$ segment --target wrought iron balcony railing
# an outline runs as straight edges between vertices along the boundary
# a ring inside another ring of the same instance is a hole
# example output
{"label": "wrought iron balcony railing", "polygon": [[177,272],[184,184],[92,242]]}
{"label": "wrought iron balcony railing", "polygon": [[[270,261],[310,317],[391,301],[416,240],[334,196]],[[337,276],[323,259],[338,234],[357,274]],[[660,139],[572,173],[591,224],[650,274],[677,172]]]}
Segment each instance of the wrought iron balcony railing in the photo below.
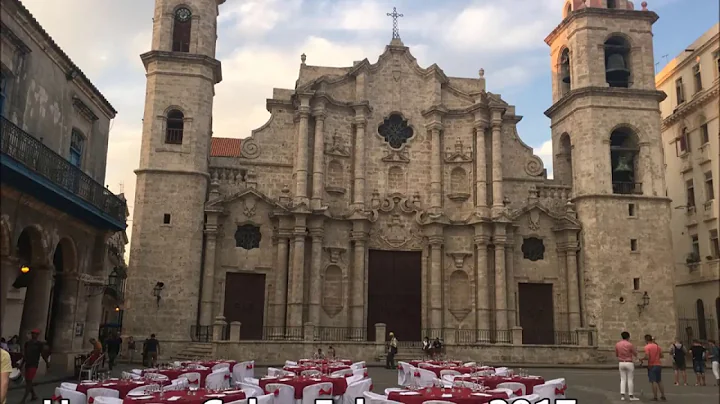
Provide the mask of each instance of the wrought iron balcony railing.
{"label": "wrought iron balcony railing", "polygon": [[31,170],[46,178],[56,185],[70,192],[86,201],[119,222],[125,223],[126,202],[117,196],[86,174],[80,169],[5,118],[0,116],[0,146],[3,157],[9,157],[21,163]]}

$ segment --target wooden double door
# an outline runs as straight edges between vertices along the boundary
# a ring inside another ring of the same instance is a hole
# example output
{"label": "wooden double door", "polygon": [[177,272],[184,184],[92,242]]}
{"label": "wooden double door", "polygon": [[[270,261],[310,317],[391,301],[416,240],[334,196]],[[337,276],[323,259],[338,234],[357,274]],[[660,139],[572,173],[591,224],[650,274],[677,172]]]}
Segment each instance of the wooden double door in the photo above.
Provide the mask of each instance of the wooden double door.
{"label": "wooden double door", "polygon": [[383,323],[387,325],[387,332],[394,332],[399,341],[420,341],[422,324],[421,310],[422,294],[421,286],[422,262],[421,251],[394,251],[370,250],[368,264],[367,336],[370,341],[375,341],[375,323]]}
{"label": "wooden double door", "polygon": [[518,283],[519,309],[519,317],[520,325],[523,329],[523,344],[546,344],[551,345],[555,343],[554,336],[553,284],[529,283]]}
{"label": "wooden double door", "polygon": [[241,322],[241,329],[240,336],[242,340],[261,340],[263,336],[263,327],[265,300],[265,274],[245,273],[235,273],[227,272],[226,277],[225,292],[224,315],[228,324],[234,321]]}

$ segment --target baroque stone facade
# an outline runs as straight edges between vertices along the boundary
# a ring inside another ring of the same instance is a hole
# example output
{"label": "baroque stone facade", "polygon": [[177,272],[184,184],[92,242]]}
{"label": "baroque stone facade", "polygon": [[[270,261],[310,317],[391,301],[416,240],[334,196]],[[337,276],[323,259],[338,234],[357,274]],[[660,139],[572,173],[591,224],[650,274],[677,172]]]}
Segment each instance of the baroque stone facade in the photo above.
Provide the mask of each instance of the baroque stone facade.
{"label": "baroque stone facade", "polygon": [[[343,327],[374,332],[374,323],[385,323],[404,340],[420,339],[423,331],[454,330],[445,339],[516,343],[510,331],[523,327],[523,344],[563,344],[566,336],[587,330],[598,337],[592,344],[611,345],[626,328],[635,335],[649,333],[666,342],[674,336],[668,199],[664,197],[658,103],[664,95],[654,88],[651,26],[657,15],[620,0],[623,9],[609,10],[606,4],[569,4],[561,23],[546,40],[553,52],[554,104],[547,113],[552,119],[556,179],[548,179],[541,159],[520,138],[515,127],[522,117],[500,95],[487,91],[483,69],[476,78],[448,77],[437,64],[423,69],[398,37],[393,39],[375,64],[366,59],[346,68],[311,66],[303,54],[295,89],[275,89],[266,106],[272,118],[245,139],[211,138],[212,87],[220,78],[214,39],[218,5],[216,0],[156,0],[153,50],[143,55],[149,75],[128,284],[126,333],[138,336],[154,332],[166,340],[186,340],[192,326],[211,326],[216,320],[242,323],[241,339],[261,339],[274,329]],[[613,88],[606,82],[604,42],[613,33],[632,42],[631,55],[623,54],[634,80],[630,88]],[[639,138],[640,152],[628,154],[630,170],[643,178],[614,178],[618,160],[611,137],[617,128],[625,128],[624,138]],[[565,48],[570,56],[567,84],[559,69]],[[159,298],[150,292],[159,281],[165,285]],[[399,305],[403,314],[382,318]],[[186,34],[188,49],[176,45]],[[174,76],[186,73],[181,85]],[[189,13],[192,27],[185,33]]]}

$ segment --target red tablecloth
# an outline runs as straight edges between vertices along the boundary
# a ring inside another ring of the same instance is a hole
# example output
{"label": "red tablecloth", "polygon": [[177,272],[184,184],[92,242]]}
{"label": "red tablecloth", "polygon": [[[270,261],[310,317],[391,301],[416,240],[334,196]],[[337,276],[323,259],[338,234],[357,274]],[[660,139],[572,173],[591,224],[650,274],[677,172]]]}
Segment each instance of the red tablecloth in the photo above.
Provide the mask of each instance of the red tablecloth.
{"label": "red tablecloth", "polygon": [[333,360],[325,359],[302,359],[298,361],[298,364],[311,363],[320,364],[337,363],[341,363],[345,365],[352,365],[353,361],[348,359],[337,359]]}
{"label": "red tablecloth", "polygon": [[[245,393],[240,390],[234,391],[228,391],[214,394],[209,392],[204,389],[200,389],[192,395],[188,390],[164,392],[162,399],[160,397],[160,393],[153,393],[148,395],[153,397],[150,399],[140,399],[136,396],[126,396],[123,400],[123,404],[156,404],[160,403],[165,404],[202,404],[211,399],[220,399],[226,402],[241,400],[246,398]],[[168,400],[172,397],[182,397],[177,400]]]}
{"label": "red tablecloth", "polygon": [[181,365],[185,367],[192,364],[206,367],[211,368],[221,363],[229,363],[230,365],[230,369],[232,369],[238,362],[234,360],[211,360],[209,361],[197,361],[181,362]]}
{"label": "red tablecloth", "polygon": [[151,384],[156,384],[167,385],[172,384],[168,381],[160,382],[151,382],[149,383],[143,380],[128,380],[110,379],[102,382],[92,383],[82,383],[78,384],[76,391],[86,394],[89,389],[96,388],[105,388],[119,391],[119,397],[124,398],[128,392],[136,388]]}
{"label": "red tablecloth", "polygon": [[330,382],[333,384],[333,396],[343,395],[348,387],[345,378],[321,377],[315,378],[298,376],[300,377],[288,378],[264,377],[259,380],[259,385],[265,392],[266,394],[270,393],[265,389],[266,384],[278,383],[293,386],[295,390],[295,399],[302,399],[303,391],[304,388],[310,385],[321,383]]}
{"label": "red tablecloth", "polygon": [[422,360],[412,360],[408,362],[409,364],[415,367],[419,367],[418,365],[421,363],[428,363],[434,365],[441,366],[450,365],[454,365],[456,366],[461,365],[465,362],[459,361],[447,361],[447,362],[431,360],[426,361]]}
{"label": "red tablecloth", "polygon": [[[200,386],[204,386],[206,377],[213,371],[210,368],[206,369],[198,369],[185,368],[181,369],[169,369],[153,371],[152,373],[158,373],[167,376],[171,380],[175,380],[181,375],[187,373],[191,373],[196,372],[201,375]],[[189,382],[194,383],[194,380]],[[146,373],[143,371],[143,375]]]}
{"label": "red tablecloth", "polygon": [[303,371],[308,370],[317,370],[323,372],[327,369],[326,373],[332,373],[341,370],[350,369],[350,366],[346,365],[338,365],[328,366],[312,364],[308,363],[305,363],[299,366],[286,366],[282,369],[288,371],[298,374]]}
{"label": "red tablecloth", "polygon": [[515,376],[511,377],[499,376],[461,376],[454,379],[456,381],[461,381],[482,382],[484,386],[490,389],[496,388],[498,384],[509,382],[521,383],[525,385],[526,389],[526,394],[531,394],[534,386],[546,383],[542,377],[525,377]]}
{"label": "red tablecloth", "polygon": [[[509,398],[505,393],[497,392],[488,392],[484,393],[478,392],[474,392],[468,388],[442,388],[435,387],[428,389],[422,389],[415,392],[403,391],[392,391],[388,396],[388,400],[401,402],[405,404],[421,404],[426,401],[431,400],[437,400],[448,401],[460,404],[481,404],[488,403],[494,399],[505,399]],[[442,395],[452,395],[449,397]]]}

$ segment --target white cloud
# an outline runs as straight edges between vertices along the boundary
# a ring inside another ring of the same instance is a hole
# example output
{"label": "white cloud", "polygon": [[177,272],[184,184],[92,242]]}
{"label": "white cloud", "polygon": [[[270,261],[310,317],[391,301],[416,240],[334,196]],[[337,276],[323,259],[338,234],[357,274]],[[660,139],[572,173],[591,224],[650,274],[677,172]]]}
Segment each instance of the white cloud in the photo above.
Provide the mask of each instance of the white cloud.
{"label": "white cloud", "polygon": [[226,21],[231,21],[235,26],[236,31],[243,36],[257,36],[262,35],[272,30],[280,23],[286,21],[299,11],[302,5],[302,0],[235,0],[222,7],[219,19],[220,24]]}
{"label": "white cloud", "polygon": [[540,147],[533,148],[535,155],[539,157],[543,160],[544,166],[547,170],[548,178],[553,179],[553,156],[552,141],[547,139]]}

